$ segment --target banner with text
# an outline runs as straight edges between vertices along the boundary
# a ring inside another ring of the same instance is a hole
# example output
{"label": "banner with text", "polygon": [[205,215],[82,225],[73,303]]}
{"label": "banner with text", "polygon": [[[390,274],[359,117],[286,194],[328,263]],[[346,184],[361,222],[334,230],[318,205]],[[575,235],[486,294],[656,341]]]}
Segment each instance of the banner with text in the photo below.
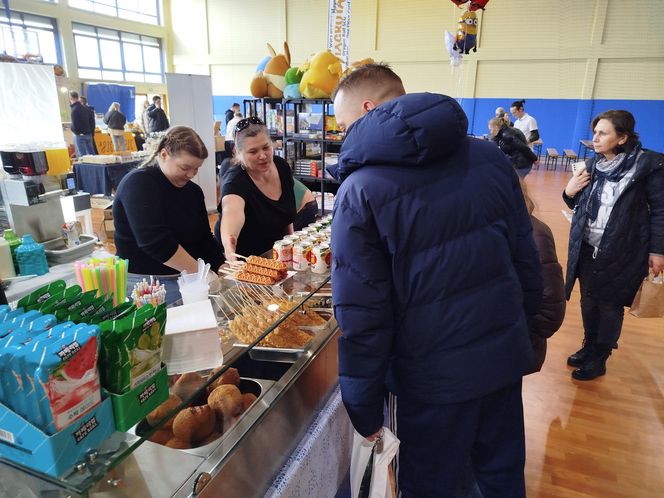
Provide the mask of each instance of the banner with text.
{"label": "banner with text", "polygon": [[328,29],[328,49],[341,60],[344,70],[349,64],[350,24],[351,12],[351,0],[329,0]]}

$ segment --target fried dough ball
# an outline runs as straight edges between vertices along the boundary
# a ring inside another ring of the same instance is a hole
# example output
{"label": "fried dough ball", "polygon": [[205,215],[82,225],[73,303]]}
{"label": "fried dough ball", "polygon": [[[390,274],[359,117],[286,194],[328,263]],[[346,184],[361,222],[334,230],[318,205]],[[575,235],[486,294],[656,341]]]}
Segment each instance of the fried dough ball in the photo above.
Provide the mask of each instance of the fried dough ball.
{"label": "fried dough ball", "polygon": [[[176,394],[170,394],[168,399],[147,415],[146,419],[149,425],[154,427],[171,411],[181,404],[181,400]],[[172,417],[162,425],[162,429],[170,429],[173,424],[174,417]]]}
{"label": "fried dough ball", "polygon": [[215,430],[209,436],[199,443],[200,446],[206,445],[216,440],[222,436],[222,432]]}
{"label": "fried dough ball", "polygon": [[195,392],[202,387],[207,381],[198,373],[194,372],[184,374],[178,379],[171,390],[175,394],[182,400],[187,400],[191,399]]}
{"label": "fried dough ball", "polygon": [[225,384],[214,389],[208,398],[208,404],[214,411],[219,421],[223,421],[226,426],[226,421],[242,412],[243,406],[243,402],[242,395],[238,388],[233,385]]}
{"label": "fried dough ball", "polygon": [[245,411],[256,401],[257,397],[252,393],[246,393],[242,394],[243,407],[243,411]]}
{"label": "fried dough ball", "polygon": [[[234,368],[230,368],[210,385],[209,388],[210,392],[222,385],[231,385],[240,386],[240,376],[238,370]],[[211,372],[210,377],[217,373],[223,367],[218,367]]]}
{"label": "fried dough ball", "polygon": [[173,432],[176,438],[184,442],[195,443],[204,440],[214,430],[216,421],[215,414],[210,406],[205,405],[201,406],[196,406],[183,409],[175,418],[173,425]]}
{"label": "fried dough ball", "polygon": [[162,445],[166,445],[171,439],[175,439],[172,430],[169,428],[161,428],[155,432],[152,436],[147,439],[154,443]]}
{"label": "fried dough ball", "polygon": [[181,440],[175,437],[171,438],[166,444],[166,446],[171,448],[178,449],[191,449],[192,447],[190,443]]}

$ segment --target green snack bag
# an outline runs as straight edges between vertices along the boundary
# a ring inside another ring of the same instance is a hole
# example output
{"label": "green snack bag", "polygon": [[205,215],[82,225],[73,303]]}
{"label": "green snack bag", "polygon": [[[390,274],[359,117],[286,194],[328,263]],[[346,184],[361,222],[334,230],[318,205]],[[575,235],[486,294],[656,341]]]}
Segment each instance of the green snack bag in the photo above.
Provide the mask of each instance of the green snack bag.
{"label": "green snack bag", "polygon": [[[89,324],[98,324],[110,320],[116,320],[122,318],[135,311],[136,308],[133,302],[125,302],[107,311],[103,311],[97,312],[88,321]],[[112,308],[112,298],[110,302]]]}
{"label": "green snack bag", "polygon": [[55,315],[59,322],[64,321],[74,312],[85,307],[93,302],[96,298],[97,290],[91,290],[78,295],[72,300],[67,302],[55,310]]}
{"label": "green snack bag", "polygon": [[[108,300],[107,296],[103,295],[94,300],[90,303],[72,312],[67,319],[75,323],[88,323],[87,319],[95,315],[97,311],[102,309],[106,306],[108,306]],[[110,307],[112,307],[112,296],[110,301]]]}
{"label": "green snack bag", "polygon": [[66,302],[71,301],[77,296],[81,294],[82,290],[80,286],[75,285],[65,289],[62,293],[53,296],[40,305],[39,311],[45,314],[54,314],[55,310],[63,306]]}
{"label": "green snack bag", "polygon": [[42,304],[52,297],[61,294],[65,291],[66,285],[65,280],[57,280],[21,298],[18,302],[17,307],[21,307],[28,311],[35,309],[39,309]]}
{"label": "green snack bag", "polygon": [[102,381],[105,388],[116,394],[123,394],[134,388],[156,374],[161,368],[161,357],[166,318],[166,305],[162,304],[155,308],[150,305],[146,305],[127,316],[118,320],[101,322],[100,327],[102,334]]}

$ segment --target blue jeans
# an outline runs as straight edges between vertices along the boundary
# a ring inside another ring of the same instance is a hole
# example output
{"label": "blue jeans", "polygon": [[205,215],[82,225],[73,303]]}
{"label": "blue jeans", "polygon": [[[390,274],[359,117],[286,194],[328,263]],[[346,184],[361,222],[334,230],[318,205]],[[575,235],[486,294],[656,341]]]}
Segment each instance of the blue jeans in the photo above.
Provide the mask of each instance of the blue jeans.
{"label": "blue jeans", "polygon": [[75,146],[78,158],[84,155],[95,155],[95,152],[93,142],[93,135],[75,135]]}

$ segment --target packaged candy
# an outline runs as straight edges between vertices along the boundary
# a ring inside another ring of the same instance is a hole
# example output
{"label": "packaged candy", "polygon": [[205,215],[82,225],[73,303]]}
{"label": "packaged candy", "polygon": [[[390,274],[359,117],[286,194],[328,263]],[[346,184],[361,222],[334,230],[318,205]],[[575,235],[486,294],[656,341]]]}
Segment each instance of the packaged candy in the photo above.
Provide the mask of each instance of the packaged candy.
{"label": "packaged candy", "polygon": [[166,305],[162,304],[155,308],[150,305],[146,305],[124,318],[103,322],[99,325],[102,332],[102,358],[101,362],[102,380],[104,387],[115,394],[124,394],[154,375],[161,369],[161,359],[162,347],[166,318]]}
{"label": "packaged candy", "polygon": [[27,325],[36,319],[42,316],[42,314],[36,310],[32,310],[12,318],[0,323],[0,338],[5,336],[9,334],[14,330],[22,327]]}
{"label": "packaged candy", "polygon": [[95,301],[97,292],[94,290],[77,295],[73,300],[67,301],[62,305],[56,309],[54,313],[58,321],[62,321],[67,320],[69,316],[80,309],[84,308]]}
{"label": "packaged candy", "polygon": [[73,301],[75,297],[81,294],[82,290],[80,286],[75,285],[65,289],[62,293],[55,294],[41,304],[39,311],[46,314],[52,314],[59,308],[69,301]]}
{"label": "packaged candy", "polygon": [[65,291],[66,285],[65,280],[57,280],[25,296],[18,301],[17,306],[26,309],[26,310],[39,309],[42,304],[55,295],[61,294]]}
{"label": "packaged candy", "polygon": [[34,371],[34,379],[35,393],[39,401],[40,410],[43,421],[42,430],[49,434],[53,434],[69,425],[101,402],[101,394],[97,365],[99,339],[98,341],[99,327],[92,325],[80,324],[64,331],[63,335],[45,346],[29,352],[26,356],[25,371],[30,372]]}
{"label": "packaged candy", "polygon": [[[87,319],[95,315],[97,311],[103,309],[104,307],[108,307],[109,300],[106,296],[102,296],[95,298],[92,302],[81,307],[70,313],[67,319],[76,323],[87,323]],[[112,307],[112,296],[110,302],[110,307]]]}
{"label": "packaged candy", "polygon": [[[136,310],[136,306],[131,302],[125,302],[107,311],[102,311],[96,314],[88,320],[88,323],[93,324],[99,324],[105,321],[112,320],[116,320],[124,317],[132,313]],[[111,303],[112,305],[112,298]]]}

